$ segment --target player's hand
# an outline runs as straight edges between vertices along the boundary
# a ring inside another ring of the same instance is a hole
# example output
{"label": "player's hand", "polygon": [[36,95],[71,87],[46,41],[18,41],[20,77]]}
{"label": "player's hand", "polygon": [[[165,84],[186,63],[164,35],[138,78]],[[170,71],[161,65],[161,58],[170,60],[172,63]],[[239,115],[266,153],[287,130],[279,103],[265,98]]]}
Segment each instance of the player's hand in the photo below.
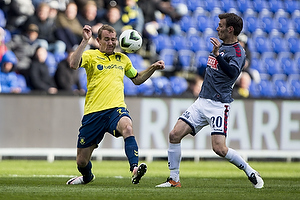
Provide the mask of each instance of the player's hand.
{"label": "player's hand", "polygon": [[86,24],[83,28],[82,36],[84,40],[89,40],[92,36],[93,32],[92,34],[92,30],[91,26],[87,25]]}
{"label": "player's hand", "polygon": [[156,70],[161,70],[165,69],[165,65],[163,60],[160,60],[152,64],[153,68],[154,66]]}
{"label": "player's hand", "polygon": [[219,49],[221,45],[221,44],[217,38],[212,38],[214,37],[210,38],[210,42],[213,44],[213,48],[212,53],[217,57],[219,54]]}

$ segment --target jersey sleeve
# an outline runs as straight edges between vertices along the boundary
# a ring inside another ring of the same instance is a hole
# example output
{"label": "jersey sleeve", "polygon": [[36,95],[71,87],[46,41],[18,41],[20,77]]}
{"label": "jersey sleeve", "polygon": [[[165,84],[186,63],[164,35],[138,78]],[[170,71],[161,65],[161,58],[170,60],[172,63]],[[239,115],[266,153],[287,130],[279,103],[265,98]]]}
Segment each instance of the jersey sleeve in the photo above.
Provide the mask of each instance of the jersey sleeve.
{"label": "jersey sleeve", "polygon": [[80,67],[85,68],[87,67],[89,61],[89,57],[90,57],[89,51],[84,51],[81,58]]}
{"label": "jersey sleeve", "polygon": [[129,78],[131,79],[136,77],[138,73],[137,71],[132,64],[131,60],[126,56],[125,55],[126,59],[126,64],[127,62],[125,69],[125,75]]}

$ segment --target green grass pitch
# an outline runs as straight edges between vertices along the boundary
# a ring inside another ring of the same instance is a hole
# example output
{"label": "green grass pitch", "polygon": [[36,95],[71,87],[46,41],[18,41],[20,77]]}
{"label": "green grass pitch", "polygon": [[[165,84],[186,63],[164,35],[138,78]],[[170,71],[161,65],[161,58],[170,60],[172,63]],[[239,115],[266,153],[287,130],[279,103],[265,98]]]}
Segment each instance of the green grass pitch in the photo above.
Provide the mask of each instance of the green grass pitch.
{"label": "green grass pitch", "polygon": [[262,189],[254,189],[252,185],[247,179],[244,173],[229,163],[224,161],[202,161],[198,162],[184,161],[181,164],[181,178],[182,188],[155,188],[155,185],[159,184],[165,181],[169,174],[166,161],[155,161],[147,164],[148,168],[147,174],[142,179],[139,185],[132,185],[127,161],[93,161],[93,171],[96,176],[95,182],[85,185],[66,185],[66,182],[69,178],[78,174],[75,161],[55,161],[51,163],[44,161],[12,160],[4,160],[0,162],[0,200],[33,200],[37,199],[50,200],[81,200],[85,199],[122,200],[132,199],[141,200],[155,200],[166,199],[174,200],[205,199],[212,200],[216,199],[221,200],[234,199],[245,200],[267,199],[274,200],[287,200],[300,199],[300,162],[249,162],[252,166],[260,172],[265,182],[265,187]]}

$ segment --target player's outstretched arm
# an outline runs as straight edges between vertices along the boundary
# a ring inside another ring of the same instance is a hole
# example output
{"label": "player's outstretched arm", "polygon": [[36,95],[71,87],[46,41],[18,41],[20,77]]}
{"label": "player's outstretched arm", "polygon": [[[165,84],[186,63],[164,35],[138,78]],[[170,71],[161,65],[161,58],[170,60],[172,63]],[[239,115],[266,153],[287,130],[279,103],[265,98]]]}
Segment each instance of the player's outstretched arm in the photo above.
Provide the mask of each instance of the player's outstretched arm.
{"label": "player's outstretched arm", "polygon": [[154,63],[149,67],[146,69],[140,72],[139,71],[137,77],[133,78],[135,79],[131,79],[132,81],[135,85],[139,85],[143,83],[149,78],[151,77],[153,73],[157,70],[163,70],[165,68],[164,61],[160,60],[161,61],[158,61]]}
{"label": "player's outstretched arm", "polygon": [[89,41],[92,36],[92,31],[90,26],[86,25],[83,27],[82,38],[83,38],[81,42],[75,51],[72,55],[70,59],[70,67],[75,70],[79,68],[79,66],[81,59],[82,54],[87,46]]}

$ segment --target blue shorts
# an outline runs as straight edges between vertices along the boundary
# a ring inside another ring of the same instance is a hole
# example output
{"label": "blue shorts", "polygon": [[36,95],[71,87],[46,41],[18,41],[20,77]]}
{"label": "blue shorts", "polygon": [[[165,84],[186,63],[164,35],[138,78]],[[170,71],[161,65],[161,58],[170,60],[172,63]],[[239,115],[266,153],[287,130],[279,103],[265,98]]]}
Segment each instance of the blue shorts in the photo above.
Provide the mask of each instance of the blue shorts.
{"label": "blue shorts", "polygon": [[81,127],[79,129],[79,133],[78,137],[77,148],[84,148],[89,147],[95,144],[97,145],[101,142],[103,138],[105,133],[107,132],[111,134],[116,137],[120,137],[122,135],[115,129],[117,128],[117,124],[119,121],[123,116],[127,116],[131,119],[129,112],[126,108],[122,107],[117,107],[119,108],[114,108],[102,111],[91,113],[83,116],[82,123]]}

